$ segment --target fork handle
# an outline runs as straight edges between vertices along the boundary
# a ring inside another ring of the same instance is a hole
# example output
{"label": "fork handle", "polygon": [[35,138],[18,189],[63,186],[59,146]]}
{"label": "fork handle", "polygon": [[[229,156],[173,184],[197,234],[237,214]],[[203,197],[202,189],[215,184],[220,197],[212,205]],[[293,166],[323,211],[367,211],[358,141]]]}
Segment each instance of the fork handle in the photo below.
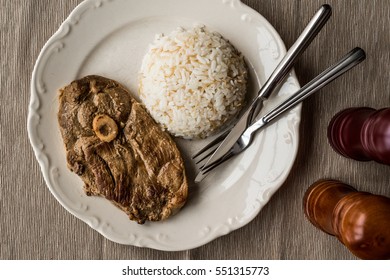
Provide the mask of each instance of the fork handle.
{"label": "fork handle", "polygon": [[364,60],[366,57],[364,50],[358,47],[356,47],[346,55],[338,62],[324,71],[304,86],[281,104],[272,110],[250,126],[245,133],[249,132],[251,134],[260,128],[267,124],[271,122],[290,109],[294,107],[308,97],[319,90],[326,85]]}

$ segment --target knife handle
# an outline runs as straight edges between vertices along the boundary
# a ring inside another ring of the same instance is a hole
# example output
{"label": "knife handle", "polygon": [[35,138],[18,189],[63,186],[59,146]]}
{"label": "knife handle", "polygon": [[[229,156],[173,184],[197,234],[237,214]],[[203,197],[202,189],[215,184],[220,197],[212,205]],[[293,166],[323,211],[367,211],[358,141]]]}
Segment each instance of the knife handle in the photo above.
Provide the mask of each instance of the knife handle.
{"label": "knife handle", "polygon": [[332,13],[332,9],[330,5],[324,4],[313,17],[301,34],[282,59],[272,73],[260,90],[248,110],[250,112],[246,114],[247,122],[249,124],[253,122],[261,111],[263,101],[267,99],[288,74],[297,60],[310,44],[323,27],[330,17]]}
{"label": "knife handle", "polygon": [[364,50],[358,47],[356,47],[346,55],[338,62],[324,71],[304,86],[282,103],[248,127],[243,133],[247,136],[253,137],[255,132],[266,125],[272,122],[284,113],[298,104],[328,84],[332,81],[358,64],[363,61],[366,57]]}
{"label": "knife handle", "polygon": [[[267,123],[271,122],[278,117],[284,113],[288,110],[294,107],[305,99],[325,86],[335,79],[355,66],[364,60],[366,57],[364,50],[358,47],[356,47],[345,56],[338,62],[324,71],[304,86],[281,104],[260,119],[261,123]],[[256,123],[252,124],[256,126]]]}
{"label": "knife handle", "polygon": [[275,69],[264,85],[261,89],[258,94],[258,98],[265,99],[269,97],[272,92],[276,87],[290,71],[293,65],[303,52],[313,40],[325,24],[330,17],[332,12],[331,5],[326,4],[321,6],[321,7],[308,24],[296,41],[291,47]]}

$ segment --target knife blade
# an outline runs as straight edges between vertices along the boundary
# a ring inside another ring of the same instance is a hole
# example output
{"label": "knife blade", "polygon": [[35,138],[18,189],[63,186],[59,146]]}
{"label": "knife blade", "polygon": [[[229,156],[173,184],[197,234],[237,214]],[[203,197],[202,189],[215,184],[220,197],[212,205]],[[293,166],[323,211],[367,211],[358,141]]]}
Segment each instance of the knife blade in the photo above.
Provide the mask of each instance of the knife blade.
{"label": "knife blade", "polygon": [[203,178],[205,173],[210,171],[225,161],[245,150],[250,144],[256,132],[274,121],[283,114],[294,107],[313,94],[334,80],[360,63],[365,60],[366,56],[365,51],[358,47],[356,47],[344,56],[341,60],[329,67],[284,101],[272,110],[263,116],[258,120],[249,126],[244,132],[239,139],[233,146],[216,164],[212,165],[197,176],[194,182],[197,182]]}
{"label": "knife blade", "polygon": [[234,127],[218,147],[214,153],[210,156],[196,177],[196,181],[200,181],[206,176],[201,171],[207,169],[225,155],[235,143],[261,110],[263,103],[283,80],[287,75],[298,58],[313,40],[325,24],[330,17],[332,11],[330,5],[324,3],[318,11],[310,21],[297,40],[282,59],[266,82],[248,108],[242,115]]}

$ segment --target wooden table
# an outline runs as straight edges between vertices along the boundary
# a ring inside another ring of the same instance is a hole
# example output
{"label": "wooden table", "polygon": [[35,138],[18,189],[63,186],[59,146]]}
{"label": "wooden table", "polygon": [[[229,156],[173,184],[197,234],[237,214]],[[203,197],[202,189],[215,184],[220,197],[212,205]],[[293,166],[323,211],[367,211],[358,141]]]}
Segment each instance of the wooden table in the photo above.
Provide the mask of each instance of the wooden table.
{"label": "wooden table", "polygon": [[[0,154],[1,158],[0,205],[0,259],[253,259],[356,259],[337,239],[318,230],[309,223],[302,210],[302,198],[309,185],[319,179],[326,178],[338,179],[355,187],[360,190],[390,196],[389,167],[373,162],[359,162],[345,158],[334,152],[327,142],[326,131],[328,123],[333,115],[344,108],[356,106],[367,106],[378,108],[390,106],[389,81],[390,49],[390,2],[386,0],[364,0],[327,1],[333,8],[332,18],[299,61],[295,69],[302,85],[354,47],[359,46],[366,50],[367,60],[327,87],[318,94],[303,103],[299,153],[290,175],[286,181],[254,220],[246,226],[201,247],[192,250],[176,252],[165,252],[113,243],[67,212],[51,194],[45,184],[27,136],[26,123],[30,93],[30,78],[35,61],[42,46],[81,0],[18,0],[14,1],[0,0],[1,56]],[[263,15],[279,32],[287,47],[291,45],[323,2],[315,0],[242,0],[248,5]]]}

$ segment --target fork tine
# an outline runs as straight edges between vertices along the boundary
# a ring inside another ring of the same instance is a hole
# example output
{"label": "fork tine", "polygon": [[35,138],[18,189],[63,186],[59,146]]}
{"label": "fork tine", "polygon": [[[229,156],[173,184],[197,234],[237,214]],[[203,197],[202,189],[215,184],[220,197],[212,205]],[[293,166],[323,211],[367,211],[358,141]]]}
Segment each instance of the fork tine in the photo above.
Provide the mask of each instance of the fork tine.
{"label": "fork tine", "polygon": [[225,156],[216,162],[215,162],[206,168],[206,169],[200,168],[200,170],[195,179],[195,182],[198,183],[206,177],[210,171],[211,171],[229,159],[233,156],[234,156],[233,150],[230,150]]}
{"label": "fork tine", "polygon": [[[219,143],[227,136],[230,131],[229,129],[227,130],[205,146],[200,150],[192,156],[192,159],[194,159],[202,154],[206,151],[208,150]],[[197,163],[203,160],[204,158],[203,158],[197,162]],[[206,157],[210,155],[205,156]]]}
{"label": "fork tine", "polygon": [[[202,158],[199,159],[195,162],[196,166],[198,164],[209,157],[210,156],[215,152],[217,148],[212,149],[209,153],[205,154],[207,155],[202,155]],[[201,166],[200,168],[202,168]]]}
{"label": "fork tine", "polygon": [[207,174],[208,173],[226,161],[231,158],[234,154],[232,150],[230,150],[225,156],[216,162],[215,162],[209,166],[205,169],[202,168],[201,170],[203,174]]}

